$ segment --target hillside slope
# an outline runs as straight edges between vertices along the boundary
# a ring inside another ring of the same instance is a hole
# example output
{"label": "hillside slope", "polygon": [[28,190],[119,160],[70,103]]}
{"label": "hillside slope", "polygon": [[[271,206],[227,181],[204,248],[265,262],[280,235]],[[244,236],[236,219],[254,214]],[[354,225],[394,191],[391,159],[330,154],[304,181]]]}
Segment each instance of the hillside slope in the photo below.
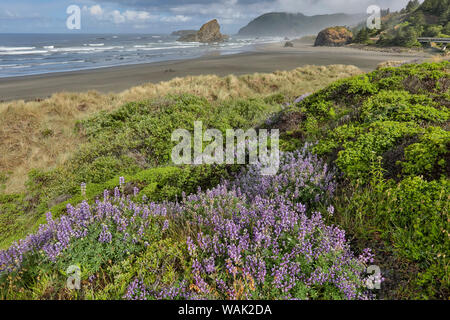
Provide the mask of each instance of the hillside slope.
{"label": "hillside slope", "polygon": [[[376,264],[384,265],[396,278],[387,277],[386,286],[395,298],[448,298],[450,291],[450,280],[448,270],[450,241],[448,232],[450,181],[449,149],[450,145],[449,121],[450,93],[450,63],[446,61],[438,64],[406,65],[396,68],[389,67],[368,74],[337,82],[283,111],[272,126],[285,128],[285,145],[288,150],[293,150],[305,140],[319,143],[313,148],[317,154],[328,159],[343,173],[339,194],[335,199],[337,213],[334,220],[363,244],[369,239],[384,255]],[[404,265],[400,269],[397,264]]]}
{"label": "hillside slope", "polygon": [[450,2],[447,0],[425,0],[422,4],[417,0],[411,0],[406,7],[399,12],[389,13],[382,18],[382,28],[379,30],[367,30],[363,24],[358,27],[359,31],[354,40],[359,43],[373,43],[370,38],[377,39],[376,44],[382,46],[420,47],[421,45],[416,39],[420,37],[450,37]]}

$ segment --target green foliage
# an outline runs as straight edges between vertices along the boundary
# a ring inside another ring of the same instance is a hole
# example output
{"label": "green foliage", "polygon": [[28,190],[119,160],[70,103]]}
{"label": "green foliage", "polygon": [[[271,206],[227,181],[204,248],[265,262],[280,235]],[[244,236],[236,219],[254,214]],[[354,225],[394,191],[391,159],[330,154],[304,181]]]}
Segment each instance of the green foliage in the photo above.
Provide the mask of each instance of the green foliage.
{"label": "green foliage", "polygon": [[[384,156],[383,162],[393,164],[407,156],[409,165],[404,174],[411,174],[413,166],[419,166],[420,162],[412,164],[411,159],[420,153],[420,147],[416,146],[415,152],[404,153],[404,149],[421,137],[427,142],[420,143],[434,149],[438,143],[430,143],[428,134],[424,135],[425,128],[446,124],[449,118],[448,104],[442,94],[441,88],[449,82],[448,62],[434,64],[408,65],[397,68],[386,68],[361,76],[339,81],[303,100],[297,107],[301,111],[304,118],[301,129],[303,136],[320,140],[315,149],[320,155],[328,155],[336,159],[336,165],[350,178],[358,178],[366,182],[370,172],[370,164],[379,156]],[[445,165],[443,158],[447,151],[440,140],[440,156],[432,155],[437,152],[430,152],[426,157],[436,158],[436,163],[440,162],[441,173]],[[427,174],[421,166],[414,174]],[[397,159],[391,159],[390,156],[401,157]],[[395,151],[399,145],[402,149]],[[430,164],[434,170],[436,165]]]}
{"label": "green foliage", "polygon": [[[27,208],[27,218],[22,221],[25,225],[18,229],[30,230],[38,218],[42,219],[44,213],[52,209],[57,216],[65,212],[65,206],[76,201],[83,200],[80,195],[80,183],[88,183],[88,198],[91,202],[106,189],[112,189],[110,180],[117,180],[120,175],[130,177],[129,181],[133,181],[134,174],[143,194],[153,201],[171,200],[185,192],[195,192],[198,187],[211,187],[218,183],[221,175],[226,176],[228,170],[202,167],[191,169],[163,169],[171,165],[170,160],[171,151],[177,142],[171,142],[172,132],[177,129],[186,129],[193,132],[194,121],[202,121],[204,130],[208,128],[215,128],[224,132],[228,129],[258,127],[271,113],[280,110],[279,102],[284,98],[278,94],[262,99],[238,99],[213,102],[191,95],[186,95],[170,96],[154,100],[129,103],[111,112],[102,112],[91,118],[77,123],[76,130],[87,137],[88,141],[77,150],[74,156],[62,166],[51,170],[32,170],[29,175],[26,196],[33,200]],[[10,233],[0,233],[0,246],[6,246],[10,240]],[[148,180],[140,179],[139,174],[142,170],[141,176],[146,176]],[[152,171],[153,167],[163,167]]]}
{"label": "green foliage", "polygon": [[353,40],[353,42],[358,43],[367,43],[370,39],[369,31],[367,28],[363,27],[356,35]]}
{"label": "green foliage", "polygon": [[409,145],[405,150],[405,162],[402,163],[404,173],[407,175],[424,175],[428,177],[438,177],[445,174],[449,176],[449,165],[447,162],[450,144],[450,133],[438,127],[430,127],[425,134],[420,137],[419,142]]}
{"label": "green foliage", "polygon": [[410,0],[407,5],[405,9],[406,9],[406,12],[412,12],[416,10],[420,5],[420,4],[419,0]]}
{"label": "green foliage", "polygon": [[421,25],[422,21],[418,16],[411,24],[411,25],[407,24],[403,25],[398,28],[393,30],[389,33],[382,35],[378,43],[383,46],[393,46],[412,47],[421,46],[417,39],[422,33]]}
{"label": "green foliage", "polygon": [[0,194],[0,230],[1,240],[5,239],[9,244],[12,238],[25,235],[27,230],[27,224],[33,221],[33,217],[22,214],[29,209],[30,203],[30,199],[27,199],[24,195],[18,194],[9,194],[11,195]]}
{"label": "green foliage", "polygon": [[443,30],[443,26],[433,25],[428,25],[425,29],[425,30],[422,34],[422,36],[427,37],[439,37],[441,33]]}
{"label": "green foliage", "polygon": [[[124,233],[110,224],[107,231],[111,232],[111,242],[105,243],[98,241],[104,225],[97,223],[91,224],[86,231],[87,236],[76,239],[71,244],[54,262],[49,260],[43,252],[38,252],[26,256],[22,264],[22,268],[7,275],[0,274],[0,297],[11,299],[121,299],[132,279],[137,278],[143,279],[147,285],[158,292],[184,280],[189,282],[191,264],[186,247],[186,242],[167,238],[167,232],[162,229],[163,217],[154,216],[138,241],[133,237],[124,238]],[[67,276],[64,270],[73,265],[79,266],[81,270],[81,290],[69,292],[66,286]],[[129,209],[129,218],[133,215],[134,211]]]}
{"label": "green foliage", "polygon": [[396,273],[406,283],[398,284],[397,292],[388,292],[390,297],[398,295],[404,298],[415,299],[445,299],[450,289],[450,279],[447,271],[448,265],[448,248],[450,244],[448,234],[448,224],[449,194],[450,180],[446,178],[429,182],[420,177],[414,176],[405,179],[398,183],[384,179],[382,175],[376,175],[376,169],[372,174],[371,184],[366,186],[358,185],[347,186],[351,191],[348,196],[340,195],[337,199],[336,209],[340,215],[336,218],[343,227],[363,243],[380,239],[385,243],[383,246],[394,253],[397,262],[384,267]]}
{"label": "green foliage", "polygon": [[[66,270],[68,266],[80,264],[84,269],[84,273],[90,275],[99,272],[101,267],[110,264],[120,262],[130,255],[135,254],[143,249],[143,245],[135,243],[130,238],[127,242],[122,241],[123,233],[109,229],[112,234],[112,243],[102,243],[98,241],[102,228],[102,224],[97,224],[89,227],[88,236],[75,240],[58,260],[56,266],[49,262],[49,268],[56,268],[60,270]],[[157,224],[153,224],[153,233],[149,233],[149,237],[153,239],[159,235]]]}
{"label": "green foliage", "polygon": [[[109,265],[96,274],[96,278],[86,292],[87,299],[103,300],[110,299],[121,299],[124,295],[129,284],[135,278],[141,279],[145,284],[156,292],[160,291],[165,288],[173,287],[176,284],[184,280],[189,281],[191,274],[191,264],[185,242],[178,242],[171,239],[164,239],[153,242],[143,251],[138,255],[131,255],[127,259],[115,264]],[[108,280],[106,284],[101,285],[101,275],[104,274],[108,276]]]}
{"label": "green foliage", "polygon": [[[440,62],[380,69],[364,76],[339,81],[308,97],[294,108],[293,112],[300,110],[302,114],[302,122],[299,129],[298,139],[318,139],[318,144],[314,148],[315,152],[334,162],[344,175],[342,182],[342,194],[335,199],[338,213],[335,222],[341,225],[363,243],[381,237],[396,258],[408,264],[412,262],[416,271],[410,273],[410,284],[405,294],[409,297],[420,298],[442,298],[448,296],[449,289],[448,264],[448,221],[449,167],[448,163],[450,139],[448,130],[449,112],[448,91],[450,62]],[[291,136],[289,145],[295,145],[295,137]]]}
{"label": "green foliage", "polygon": [[413,260],[426,261],[429,259],[431,262],[440,256],[444,256],[450,243],[446,229],[448,225],[448,196],[450,193],[450,181],[446,179],[428,182],[419,177],[408,177],[397,185],[384,191],[388,194],[386,202],[380,204],[381,208],[379,219],[391,224],[391,228],[386,230],[390,235],[397,245],[395,246],[405,256]]}
{"label": "green foliage", "polygon": [[[297,112],[299,126],[282,133],[281,147],[285,150],[296,150],[306,141],[318,141],[313,150],[337,166],[343,174],[336,202],[336,214],[328,218],[344,228],[359,243],[383,241],[385,248],[400,261],[414,265],[407,298],[448,298],[450,283],[448,272],[448,205],[450,190],[448,164],[450,137],[448,130],[449,106],[450,62],[441,62],[381,69],[365,75],[339,81],[308,97],[285,112]],[[278,94],[264,99],[243,99],[214,103],[188,94],[129,104],[109,113],[104,112],[77,124],[77,130],[87,136],[88,141],[65,166],[51,170],[32,170],[29,175],[27,195],[0,195],[0,247],[5,247],[15,240],[22,237],[44,221],[44,213],[51,210],[55,217],[65,214],[67,203],[93,202],[102,196],[104,190],[113,190],[119,183],[119,176],[125,176],[124,194],[134,198],[133,187],[141,189],[135,200],[160,202],[179,199],[183,193],[192,194],[199,188],[207,189],[232,176],[239,166],[171,166],[169,160],[173,143],[169,140],[172,131],[181,127],[192,131],[194,121],[203,120],[203,126],[220,129],[257,127],[272,113],[285,98]],[[117,241],[118,232],[112,229],[112,243],[107,245],[97,241],[103,226],[93,223],[88,237],[78,239],[65,251],[56,269],[38,253],[27,257],[22,270],[1,281],[0,298],[33,299],[121,299],[131,281],[137,278],[156,291],[175,286],[183,280],[190,282],[192,262],[186,248],[186,234],[196,230],[180,230],[177,220],[164,234],[161,230],[161,221],[156,219],[146,235],[147,244]],[[71,264],[82,264],[83,291],[76,293],[66,291],[64,270]],[[321,288],[319,292],[301,285],[296,286],[296,297],[339,298],[333,289]],[[263,286],[260,297],[281,297],[281,293],[269,286]],[[436,2],[426,1],[419,9],[429,13],[439,7]],[[420,31],[409,21],[398,34],[405,35],[408,29],[416,33]],[[314,266],[329,267],[330,257],[324,257]],[[80,193],[80,182],[87,182],[86,195]],[[304,268],[308,268],[308,262],[296,261]],[[423,32],[436,30],[428,26]],[[0,184],[8,177],[1,175]]]}
{"label": "green foliage", "polygon": [[412,177],[404,180],[397,185],[385,190],[388,196],[386,201],[379,203],[379,221],[390,223],[385,230],[387,239],[392,239],[399,254],[414,261],[419,261],[421,265],[421,270],[417,276],[416,283],[421,289],[417,291],[416,296],[420,298],[443,297],[450,288],[450,279],[446,270],[448,262],[447,254],[450,243],[448,233],[448,217],[450,186],[450,179],[445,179],[428,182],[419,177]]}
{"label": "green foliage", "polygon": [[253,20],[239,31],[239,35],[247,37],[249,36],[254,37],[258,36],[265,37],[293,36],[313,34],[319,30],[323,29],[328,26],[335,25],[351,25],[352,23],[356,23],[360,20],[358,16],[354,17],[340,13],[335,14],[314,16],[310,17],[300,13],[270,12],[262,15]]}
{"label": "green foliage", "polygon": [[438,16],[443,12],[447,11],[450,5],[449,1],[447,0],[425,0],[420,7],[420,10],[426,13]]}
{"label": "green foliage", "polygon": [[78,175],[79,179],[83,181],[88,181],[94,183],[100,183],[110,179],[120,174],[131,174],[135,172],[139,171],[139,166],[134,162],[132,158],[123,155],[119,158],[111,156],[103,156],[95,159],[93,162],[82,167]]}
{"label": "green foliage", "polygon": [[386,89],[391,84],[391,90],[381,90],[375,95],[367,99],[363,104],[361,108],[361,117],[364,122],[371,122],[381,120],[390,120],[406,122],[409,121],[420,122],[428,122],[445,123],[449,117],[449,112],[447,107],[439,108],[438,104],[434,102],[432,98],[423,94],[419,95],[410,93],[406,91],[402,91],[392,90],[396,87],[393,82],[397,82],[399,78],[395,77],[392,81],[380,81]]}
{"label": "green foliage", "polygon": [[[222,179],[227,179],[241,167],[237,165],[231,166],[200,165],[196,166],[175,167],[175,166],[160,167],[142,170],[135,174],[125,176],[127,183],[125,192],[133,195],[133,186],[137,187],[141,190],[139,195],[141,199],[144,195],[148,201],[174,201],[181,198],[183,192],[187,194],[195,193],[198,188],[207,189],[215,186],[220,183]],[[0,248],[6,248],[13,240],[17,240],[36,228],[40,224],[45,222],[45,213],[51,211],[54,217],[58,217],[66,212],[67,204],[79,203],[86,199],[91,204],[98,198],[102,198],[104,189],[112,191],[119,183],[119,175],[103,183],[88,183],[86,187],[86,196],[82,197],[79,185],[74,192],[74,196],[69,196],[59,203],[50,206],[47,202],[42,202],[36,207],[24,199],[25,195],[0,195],[0,209],[4,214],[0,214]],[[48,175],[34,170],[32,175],[35,183],[35,188],[39,190],[39,183],[44,183]],[[23,214],[29,212],[33,209],[33,214]]]}
{"label": "green foliage", "polygon": [[445,26],[443,30],[443,33],[448,36],[450,36],[450,20]]}
{"label": "green foliage", "polygon": [[262,99],[233,100],[211,103],[205,99],[190,95],[170,96],[161,99],[127,104],[112,112],[108,113],[102,112],[90,119],[77,123],[77,129],[89,137],[89,142],[81,147],[76,153],[74,157],[53,180],[48,180],[40,186],[51,199],[62,194],[72,194],[82,182],[91,183],[99,183],[104,182],[119,174],[123,175],[136,173],[140,170],[158,166],[169,165],[171,152],[176,143],[171,141],[172,132],[177,129],[186,129],[193,132],[194,121],[202,121],[204,129],[215,128],[223,132],[227,129],[234,128],[247,128],[255,126],[267,118],[271,112],[277,111],[279,107],[276,103],[281,97],[275,96],[266,99],[267,103]]}
{"label": "green foliage", "polygon": [[338,158],[336,161],[337,166],[351,179],[367,179],[370,172],[370,165],[373,161],[398,143],[402,139],[416,135],[420,132],[420,128],[416,125],[412,123],[404,123],[393,121],[378,121],[372,123],[361,132],[358,136],[344,142],[342,146],[343,150],[338,153]]}
{"label": "green foliage", "polygon": [[[450,19],[450,8],[448,0],[425,0],[422,4],[417,0],[412,0],[407,4],[406,8],[402,9],[399,13],[390,14],[386,19],[383,19],[382,30],[377,30],[376,34],[371,36],[380,36],[377,45],[386,46],[421,47],[421,45],[417,40],[418,37],[439,37],[449,35],[447,26]],[[365,32],[361,30],[356,42],[367,43]]]}
{"label": "green foliage", "polygon": [[0,192],[5,189],[5,184],[8,180],[8,175],[6,173],[2,172],[0,172]]}

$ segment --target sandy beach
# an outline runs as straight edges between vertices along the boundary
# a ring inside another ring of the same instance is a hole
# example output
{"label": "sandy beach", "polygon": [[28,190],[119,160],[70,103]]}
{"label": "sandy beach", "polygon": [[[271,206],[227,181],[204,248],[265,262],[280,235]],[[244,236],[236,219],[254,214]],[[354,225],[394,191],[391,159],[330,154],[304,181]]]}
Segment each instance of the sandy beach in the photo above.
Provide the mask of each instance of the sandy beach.
{"label": "sandy beach", "polygon": [[82,71],[64,72],[20,77],[0,78],[0,101],[8,101],[20,99],[29,100],[48,97],[57,92],[79,92],[94,90],[105,93],[122,91],[131,87],[151,82],[156,83],[179,77],[212,74],[223,76],[230,74],[238,75],[289,70],[306,65],[328,65],[335,64],[354,65],[364,71],[370,71],[376,68],[379,63],[390,60],[411,62],[423,60],[431,56],[426,53],[396,53],[368,51],[344,47],[340,48],[320,47],[315,47],[310,43],[299,41],[294,41],[294,48],[284,48],[282,43],[257,46],[249,52],[231,55],[210,55],[195,59],[113,67]]}

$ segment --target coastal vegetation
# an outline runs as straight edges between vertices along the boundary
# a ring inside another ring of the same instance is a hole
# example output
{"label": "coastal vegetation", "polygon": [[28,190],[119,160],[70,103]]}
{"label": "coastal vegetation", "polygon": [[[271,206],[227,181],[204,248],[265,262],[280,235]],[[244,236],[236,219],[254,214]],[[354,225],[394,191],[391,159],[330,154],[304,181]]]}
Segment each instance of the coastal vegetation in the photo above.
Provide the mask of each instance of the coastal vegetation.
{"label": "coastal vegetation", "polygon": [[169,95],[190,94],[206,99],[211,102],[234,100],[240,97],[261,99],[278,94],[286,101],[295,99],[297,95],[315,91],[339,79],[348,77],[361,73],[361,69],[351,66],[331,65],[326,67],[322,66],[306,66],[288,71],[280,71],[268,74],[256,74],[240,76],[230,75],[226,77],[211,75],[177,78],[170,81],[154,84],[150,83],[129,89],[117,94],[105,94],[94,91],[82,93],[73,93],[65,92],[57,93],[46,99],[38,99],[31,101],[14,101],[0,103],[0,173],[0,187],[9,193],[19,193],[25,191],[28,174],[32,169],[45,169],[57,167],[68,161],[79,145],[87,142],[87,137],[80,131],[75,130],[77,121],[86,119],[102,111],[112,111],[127,103],[143,100],[150,100]]}
{"label": "coastal vegetation", "polygon": [[[448,297],[449,282],[448,265],[449,235],[448,230],[449,180],[448,150],[450,142],[450,135],[448,131],[450,82],[448,62],[407,66],[386,68],[361,76],[339,81],[307,98],[289,110],[284,117],[288,119],[295,115],[301,118],[301,128],[289,128],[285,137],[305,137],[309,140],[319,142],[314,148],[315,153],[332,161],[342,173],[340,194],[336,199],[336,222],[357,239],[376,239],[385,252],[391,252],[399,259],[397,263],[412,263],[412,270],[399,272],[411,272],[406,281],[411,287],[397,287],[400,297],[429,298]],[[295,138],[287,144],[292,148],[297,144]]]}
{"label": "coastal vegetation", "polygon": [[382,24],[381,29],[368,30],[365,26],[361,25],[357,28],[359,31],[355,32],[354,43],[374,44],[382,46],[420,47],[423,45],[416,40],[420,37],[441,38],[450,37],[450,2],[447,0],[425,0],[422,4],[417,0],[411,0],[405,8],[398,12],[389,13],[385,12],[382,18]]}
{"label": "coastal vegetation", "polygon": [[[47,100],[0,105],[2,120],[17,124],[15,131],[3,123],[0,131],[5,138],[1,165],[0,226],[1,241],[0,262],[0,297],[10,299],[364,299],[384,298],[405,299],[448,299],[450,284],[448,265],[449,144],[450,63],[445,61],[383,68],[363,75],[357,68],[340,66],[300,68],[290,72],[238,77],[192,77],[133,89],[116,96],[91,93],[85,95],[59,94]],[[230,128],[280,128],[282,153],[280,170],[275,176],[260,176],[257,164],[249,166],[227,165],[174,166],[170,163],[171,133],[180,127],[193,131],[193,121],[224,131]],[[69,266],[77,266],[81,274],[81,290],[70,290],[66,285]],[[44,165],[35,165],[58,139],[62,141]],[[372,265],[378,265],[383,273],[374,275],[366,269]],[[24,188],[18,187],[25,171],[28,175]],[[15,162],[23,171],[14,172]],[[29,148],[20,153],[20,145]],[[27,134],[18,131],[27,128]]]}

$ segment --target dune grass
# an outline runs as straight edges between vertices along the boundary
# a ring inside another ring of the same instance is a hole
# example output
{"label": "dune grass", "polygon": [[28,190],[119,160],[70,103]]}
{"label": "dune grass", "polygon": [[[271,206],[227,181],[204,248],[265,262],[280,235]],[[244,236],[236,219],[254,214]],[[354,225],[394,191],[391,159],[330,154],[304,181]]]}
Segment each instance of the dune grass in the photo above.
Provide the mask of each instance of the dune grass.
{"label": "dune grass", "polygon": [[288,100],[304,93],[317,90],[340,78],[345,78],[362,72],[357,68],[352,66],[335,65],[327,67],[307,66],[290,71],[276,72],[269,74],[260,74],[220,77],[212,75],[181,78],[176,78],[170,81],[134,87],[119,94],[103,94],[93,91],[82,93],[58,93],[47,99],[40,101],[13,101],[0,104],[0,182],[0,189],[3,181],[3,189],[8,193],[23,191],[28,173],[31,169],[53,168],[62,164],[70,158],[77,146],[86,141],[84,137],[74,131],[75,123],[79,120],[85,119],[100,111],[111,111],[128,102],[146,100],[173,94],[189,93],[213,101],[244,97],[263,97],[274,94],[281,94]]}

